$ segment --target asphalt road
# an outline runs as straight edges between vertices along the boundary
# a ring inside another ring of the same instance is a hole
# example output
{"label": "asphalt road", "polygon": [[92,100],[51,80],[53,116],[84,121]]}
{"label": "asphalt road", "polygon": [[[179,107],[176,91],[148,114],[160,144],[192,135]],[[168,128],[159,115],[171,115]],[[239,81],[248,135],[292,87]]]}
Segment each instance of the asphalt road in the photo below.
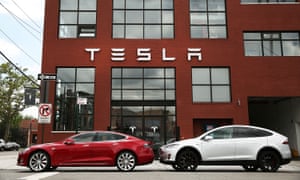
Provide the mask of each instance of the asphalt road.
{"label": "asphalt road", "polygon": [[156,161],[150,165],[136,167],[134,171],[127,173],[119,172],[116,167],[59,167],[55,171],[39,173],[32,173],[28,168],[16,166],[17,152],[10,151],[12,152],[0,152],[0,180],[53,180],[51,179],[60,180],[84,180],[82,179],[90,180],[94,179],[117,180],[154,180],[152,179],[161,180],[185,180],[183,179],[192,180],[300,180],[300,160],[295,160],[279,169],[279,171],[275,173],[253,172],[245,172],[241,167],[233,166],[201,166],[194,172],[175,172],[170,166],[164,165]]}

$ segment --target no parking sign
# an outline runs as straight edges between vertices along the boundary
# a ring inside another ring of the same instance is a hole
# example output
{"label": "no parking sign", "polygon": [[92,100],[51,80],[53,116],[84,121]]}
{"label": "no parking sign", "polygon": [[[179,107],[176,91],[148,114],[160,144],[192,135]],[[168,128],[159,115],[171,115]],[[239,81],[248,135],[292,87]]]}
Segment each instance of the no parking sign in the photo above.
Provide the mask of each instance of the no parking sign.
{"label": "no parking sign", "polygon": [[47,124],[51,123],[52,109],[52,104],[40,104],[39,107],[39,114],[38,123],[45,124]]}

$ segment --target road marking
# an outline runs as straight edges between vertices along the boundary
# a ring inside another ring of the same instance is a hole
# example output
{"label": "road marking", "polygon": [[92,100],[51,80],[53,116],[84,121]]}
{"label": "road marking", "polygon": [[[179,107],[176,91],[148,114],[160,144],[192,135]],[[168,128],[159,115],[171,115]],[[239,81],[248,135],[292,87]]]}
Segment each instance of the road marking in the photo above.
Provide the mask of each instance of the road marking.
{"label": "road marking", "polygon": [[57,174],[59,173],[57,172],[46,172],[42,173],[39,173],[31,175],[26,177],[18,178],[20,180],[38,180],[52,176],[56,175]]}

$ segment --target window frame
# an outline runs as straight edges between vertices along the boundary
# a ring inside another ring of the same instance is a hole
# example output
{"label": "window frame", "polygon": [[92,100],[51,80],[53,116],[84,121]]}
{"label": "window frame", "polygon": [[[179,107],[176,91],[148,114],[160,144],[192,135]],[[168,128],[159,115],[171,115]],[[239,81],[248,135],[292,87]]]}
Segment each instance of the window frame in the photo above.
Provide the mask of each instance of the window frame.
{"label": "window frame", "polygon": [[[82,0],[74,0],[78,3],[76,9],[62,9],[62,1],[65,1],[63,0],[59,0],[59,13],[58,34],[58,38],[61,39],[67,39],[88,38],[96,38],[97,32],[97,22],[98,0],[95,0],[96,6],[95,4],[95,9],[80,9],[80,1]],[[80,15],[81,15],[89,13],[94,13],[95,23],[80,23]],[[75,14],[69,17],[73,17],[75,21],[71,23],[65,23],[61,22],[62,20],[62,14],[65,13],[71,13]],[[64,35],[63,31],[67,29],[68,30],[69,28],[73,29],[74,33]]]}
{"label": "window frame", "polygon": [[[209,0],[204,0],[206,4],[205,5],[205,9],[201,9],[195,10],[191,4],[192,4],[191,0],[189,0],[189,11],[190,31],[190,38],[193,39],[226,39],[228,38],[227,21],[227,15],[226,0],[222,1],[224,2],[224,9],[222,10],[213,10],[209,9]],[[215,14],[220,14],[220,13],[224,14],[224,24],[222,23],[211,23],[211,20],[213,20],[213,18],[211,18],[211,15]],[[196,14],[205,16],[202,16],[207,18],[204,18],[205,22],[203,23],[195,23],[191,22],[193,21],[192,15],[196,15]],[[199,32],[199,30],[204,31],[206,31],[203,35],[199,36],[194,36],[192,32],[196,30],[197,27]],[[213,33],[214,31],[218,31],[218,27],[220,31],[222,27],[223,29],[221,30],[225,32],[221,36],[221,33],[217,34]]]}
{"label": "window frame", "polygon": [[[113,1],[112,18],[112,39],[174,39],[175,33],[175,19],[174,4],[174,0],[169,0],[172,1],[172,7],[163,7],[165,3],[161,0],[159,0],[160,4],[159,8],[155,7],[149,8],[145,7],[146,1],[148,0],[142,0],[142,7],[135,7],[137,8],[130,7],[126,7],[127,0],[124,0],[124,5],[122,5],[117,7],[113,4],[115,4],[115,0]],[[127,22],[130,20],[128,14],[130,13],[140,13],[140,18],[138,23],[135,18],[132,22]],[[158,23],[156,18],[148,19],[148,23],[146,18],[147,14],[152,13],[150,12],[159,14],[160,18]],[[171,22],[167,17],[172,13],[172,18]],[[160,32],[153,36],[152,31]],[[139,31],[131,34],[130,32],[135,30],[139,30]],[[122,17],[117,18],[117,14]],[[170,30],[172,31],[169,33],[165,33]]]}
{"label": "window frame", "polygon": [[[231,71],[230,67],[192,67],[192,73],[191,71],[192,79],[192,99],[193,103],[230,103],[232,102],[231,85]],[[229,83],[219,83],[213,82],[213,70],[217,70],[220,69],[226,69],[228,72],[228,77],[226,78],[228,82]],[[194,74],[194,70],[198,70],[196,69],[200,69],[207,70],[208,72],[208,78],[206,81],[208,82],[201,82],[199,83],[195,82],[194,78],[196,74]],[[197,87],[207,87],[209,91],[208,95],[205,100],[196,100],[195,98],[196,94],[195,89]],[[214,92],[214,87],[226,87],[228,91],[228,93],[223,94],[223,98],[228,98],[228,100],[214,100],[214,94],[217,92]],[[225,96],[229,95],[228,96],[228,97]]]}

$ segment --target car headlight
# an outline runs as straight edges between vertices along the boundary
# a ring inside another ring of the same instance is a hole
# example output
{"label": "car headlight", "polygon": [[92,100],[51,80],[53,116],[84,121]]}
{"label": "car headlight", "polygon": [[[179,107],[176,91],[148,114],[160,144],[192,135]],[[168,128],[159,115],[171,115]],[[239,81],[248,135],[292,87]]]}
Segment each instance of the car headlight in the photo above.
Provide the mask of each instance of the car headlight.
{"label": "car headlight", "polygon": [[174,143],[172,144],[168,144],[163,147],[166,149],[171,149],[175,148],[179,146],[179,144]]}

